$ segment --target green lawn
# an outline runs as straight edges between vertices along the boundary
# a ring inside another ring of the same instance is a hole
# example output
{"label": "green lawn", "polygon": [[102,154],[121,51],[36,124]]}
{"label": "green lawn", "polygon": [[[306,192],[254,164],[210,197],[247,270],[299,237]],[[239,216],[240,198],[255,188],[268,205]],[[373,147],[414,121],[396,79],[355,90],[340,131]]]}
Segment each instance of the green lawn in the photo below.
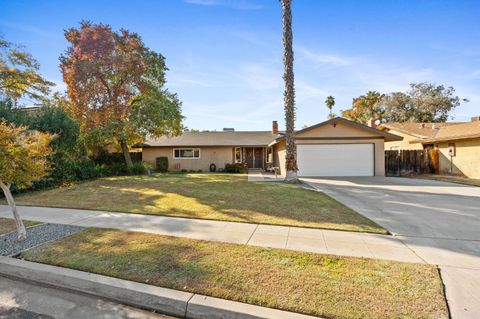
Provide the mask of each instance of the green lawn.
{"label": "green lawn", "polygon": [[16,201],[20,205],[29,205],[88,209],[205,219],[271,224],[358,231],[363,232],[386,233],[386,231],[372,221],[348,208],[325,194],[282,183],[248,183],[246,175],[220,174],[155,174],[151,176],[132,176],[105,178],[74,185],[69,187],[31,193],[19,196]]}
{"label": "green lawn", "polygon": [[90,228],[81,232],[23,253],[21,257],[31,261],[55,265],[196,293],[248,303],[330,318],[449,318],[441,281],[438,271],[433,265],[414,264],[297,252],[286,250],[205,241],[115,230]]}
{"label": "green lawn", "polygon": [[[0,235],[6,234],[8,233],[16,230],[16,226],[14,221],[13,219],[1,218],[0,219]],[[37,222],[29,221],[23,221],[26,228],[27,227],[32,226],[40,223]]]}

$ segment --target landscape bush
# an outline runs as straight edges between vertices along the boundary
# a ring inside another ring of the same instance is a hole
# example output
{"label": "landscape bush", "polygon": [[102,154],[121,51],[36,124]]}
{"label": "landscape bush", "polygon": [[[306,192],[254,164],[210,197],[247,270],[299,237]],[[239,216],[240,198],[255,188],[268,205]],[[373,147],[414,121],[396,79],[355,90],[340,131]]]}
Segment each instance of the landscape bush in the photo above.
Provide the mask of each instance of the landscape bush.
{"label": "landscape bush", "polygon": [[232,164],[228,163],[225,166],[225,172],[228,173],[245,173],[248,171],[248,167],[246,163],[236,163]]}
{"label": "landscape bush", "polygon": [[166,157],[157,157],[156,160],[156,169],[160,172],[165,173],[168,171],[168,167],[169,163],[168,162],[168,158]]}
{"label": "landscape bush", "polygon": [[128,169],[130,175],[142,175],[149,174],[150,170],[151,172],[152,167],[149,163],[145,162],[141,161],[143,162],[136,162],[130,167]]}

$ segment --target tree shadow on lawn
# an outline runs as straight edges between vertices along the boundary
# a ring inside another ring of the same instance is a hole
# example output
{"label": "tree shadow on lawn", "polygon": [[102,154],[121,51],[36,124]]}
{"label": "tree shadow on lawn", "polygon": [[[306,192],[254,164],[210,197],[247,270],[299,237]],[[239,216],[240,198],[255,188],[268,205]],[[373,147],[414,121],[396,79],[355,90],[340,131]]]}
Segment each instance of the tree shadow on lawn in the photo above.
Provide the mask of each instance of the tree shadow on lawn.
{"label": "tree shadow on lawn", "polygon": [[[193,218],[224,220],[243,222],[340,229],[362,231],[381,232],[381,228],[365,217],[355,212],[342,204],[322,193],[303,189],[296,186],[281,184],[248,183],[246,179],[235,176],[229,180],[217,178],[212,179],[210,174],[206,176],[195,174],[193,178],[189,177],[179,181],[178,179],[165,183],[161,179],[142,179],[140,183],[130,182],[128,187],[114,182],[101,185],[101,189],[115,196],[122,201],[122,207],[112,207],[116,211]],[[102,209],[111,210],[112,206],[105,206],[100,203]]]}
{"label": "tree shadow on lawn", "polygon": [[[102,229],[88,229],[65,239],[37,248],[24,254],[27,260],[42,262],[144,283],[265,306],[323,316],[328,318],[391,317],[416,313],[417,309],[424,314],[436,314],[443,318],[446,310],[437,271],[430,266],[395,263],[356,258],[348,258],[231,244],[225,244],[171,237]],[[426,281],[427,286],[418,286],[419,277]],[[413,298],[409,292],[413,290],[422,296]],[[432,297],[437,301],[429,304]]]}

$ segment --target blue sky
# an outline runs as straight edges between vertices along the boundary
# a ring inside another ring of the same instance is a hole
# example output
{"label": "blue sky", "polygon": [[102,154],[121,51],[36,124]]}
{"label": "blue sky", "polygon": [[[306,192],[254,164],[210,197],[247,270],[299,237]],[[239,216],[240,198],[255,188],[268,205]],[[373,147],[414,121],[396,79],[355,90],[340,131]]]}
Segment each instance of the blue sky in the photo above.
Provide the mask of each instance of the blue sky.
{"label": "blue sky", "polygon": [[[58,57],[68,47],[63,35],[63,29],[75,26],[82,20],[107,23],[115,29],[123,27],[140,34],[147,46],[165,56],[169,70],[167,77],[169,90],[178,93],[182,101],[187,126],[196,129],[220,129],[231,126],[239,130],[269,130],[272,120],[278,120],[283,127],[283,102],[281,12],[279,0],[248,0],[78,1],[22,1],[0,0],[0,31],[8,41],[23,44],[40,61],[42,75],[56,83],[59,90],[65,89],[58,66]],[[326,119],[328,111],[323,103],[328,94],[336,98],[335,112],[349,108],[353,98],[370,90],[377,90],[384,93],[407,90],[409,83],[428,81],[455,87],[459,96],[470,99],[469,103],[459,107],[453,114],[456,120],[466,120],[471,116],[480,114],[480,10],[480,1],[408,0],[399,1],[293,0],[293,11],[297,109],[297,127],[314,124]]]}

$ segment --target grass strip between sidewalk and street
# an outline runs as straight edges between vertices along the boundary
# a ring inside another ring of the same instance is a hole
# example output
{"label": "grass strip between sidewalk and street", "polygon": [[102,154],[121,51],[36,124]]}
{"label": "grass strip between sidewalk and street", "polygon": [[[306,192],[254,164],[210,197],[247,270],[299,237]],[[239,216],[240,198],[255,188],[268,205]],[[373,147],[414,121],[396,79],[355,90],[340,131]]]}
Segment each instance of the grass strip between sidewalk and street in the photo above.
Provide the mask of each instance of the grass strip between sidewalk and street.
{"label": "grass strip between sidewalk and street", "polygon": [[20,256],[26,260],[75,269],[153,285],[263,306],[328,318],[448,318],[448,312],[440,276],[437,268],[431,265],[394,262],[362,258],[344,257],[234,244],[230,244],[108,229],[89,228],[73,235],[25,252]]}

